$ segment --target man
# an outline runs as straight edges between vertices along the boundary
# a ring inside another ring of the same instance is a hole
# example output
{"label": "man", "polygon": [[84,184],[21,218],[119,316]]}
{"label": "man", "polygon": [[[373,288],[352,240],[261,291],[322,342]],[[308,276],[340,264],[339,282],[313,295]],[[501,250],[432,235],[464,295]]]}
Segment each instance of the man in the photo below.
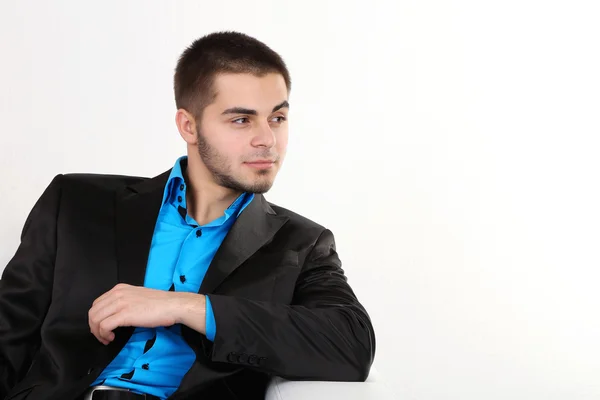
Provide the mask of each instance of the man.
{"label": "man", "polygon": [[188,149],[172,169],[154,178],[83,174],[57,175],[27,217],[19,248],[0,279],[0,399],[76,399],[91,395],[95,399],[220,399],[263,398],[268,379],[274,375],[300,380],[362,381],[367,378],[375,350],[374,332],[369,317],[346,282],[331,232],[310,220],[267,202],[261,194],[269,190],[283,161],[287,147],[290,79],[286,66],[278,54],[256,39],[233,31],[205,35],[186,49],[179,59],[174,78],[177,128]]}

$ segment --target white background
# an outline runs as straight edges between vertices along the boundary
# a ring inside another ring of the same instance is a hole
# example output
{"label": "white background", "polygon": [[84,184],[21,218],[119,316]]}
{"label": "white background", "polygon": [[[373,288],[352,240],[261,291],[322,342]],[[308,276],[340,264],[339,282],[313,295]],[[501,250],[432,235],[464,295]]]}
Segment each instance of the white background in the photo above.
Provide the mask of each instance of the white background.
{"label": "white background", "polygon": [[0,265],[5,266],[14,253],[25,216],[53,176],[59,173],[88,172],[154,176],[169,168],[186,149],[175,128],[172,74],[178,55],[194,39],[214,30],[240,30],[262,40],[285,57],[293,78],[289,156],[269,199],[332,228],[351,285],[372,316],[378,342],[375,366],[400,399],[600,399],[599,203],[600,15],[595,1],[342,1],[295,2],[271,1],[61,1],[1,1],[0,6],[0,210]]}

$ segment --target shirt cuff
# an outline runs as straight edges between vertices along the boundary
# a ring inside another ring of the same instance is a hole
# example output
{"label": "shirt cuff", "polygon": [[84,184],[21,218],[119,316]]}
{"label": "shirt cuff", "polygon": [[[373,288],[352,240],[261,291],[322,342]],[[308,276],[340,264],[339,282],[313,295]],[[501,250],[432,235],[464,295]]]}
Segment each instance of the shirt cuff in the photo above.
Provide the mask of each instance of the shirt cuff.
{"label": "shirt cuff", "polygon": [[210,341],[214,341],[216,334],[216,323],[211,303],[209,297],[205,295],[206,303],[206,313],[205,318],[206,332],[206,336]]}

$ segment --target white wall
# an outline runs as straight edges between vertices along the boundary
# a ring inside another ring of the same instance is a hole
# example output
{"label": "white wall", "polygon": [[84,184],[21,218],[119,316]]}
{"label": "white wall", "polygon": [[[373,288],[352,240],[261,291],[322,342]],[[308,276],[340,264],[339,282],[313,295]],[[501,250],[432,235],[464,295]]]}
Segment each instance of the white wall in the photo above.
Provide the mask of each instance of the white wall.
{"label": "white wall", "polygon": [[401,399],[600,399],[600,297],[598,293],[600,225],[599,152],[600,70],[598,2],[504,1],[339,1],[297,2],[259,1],[119,1],[85,2],[63,0],[51,2],[13,1],[0,3],[0,179],[1,183],[0,265],[5,266],[18,244],[18,236],[27,212],[56,173],[85,172],[154,175],[168,169],[185,148],[175,129],[171,78],[178,54],[194,39],[213,30],[234,29],[256,36],[280,52],[289,64],[293,80],[290,149],[288,159],[269,199],[323,223],[334,231],[350,282],[372,316],[379,342],[375,365]]}

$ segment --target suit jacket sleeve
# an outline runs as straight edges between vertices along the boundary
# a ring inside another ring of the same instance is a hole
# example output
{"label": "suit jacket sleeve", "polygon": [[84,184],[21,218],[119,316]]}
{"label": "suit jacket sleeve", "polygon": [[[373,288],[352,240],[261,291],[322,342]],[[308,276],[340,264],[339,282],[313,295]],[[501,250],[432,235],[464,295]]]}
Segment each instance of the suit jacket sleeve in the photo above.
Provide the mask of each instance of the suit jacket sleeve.
{"label": "suit jacket sleeve", "polygon": [[25,223],[21,236],[21,242],[14,256],[5,268],[0,281],[0,398],[4,398],[9,390],[24,377],[40,344],[40,329],[50,303],[51,297],[56,246],[56,231],[58,206],[60,197],[60,175],[54,179],[34,206]]}
{"label": "suit jacket sleeve", "polygon": [[212,361],[242,364],[273,375],[296,380],[364,381],[367,377],[373,360],[375,349],[374,331],[367,313],[356,297],[348,284],[335,249],[334,237],[330,231],[324,229],[306,260],[296,284],[292,305],[258,301],[214,294],[210,295],[217,328],[212,353]]}

